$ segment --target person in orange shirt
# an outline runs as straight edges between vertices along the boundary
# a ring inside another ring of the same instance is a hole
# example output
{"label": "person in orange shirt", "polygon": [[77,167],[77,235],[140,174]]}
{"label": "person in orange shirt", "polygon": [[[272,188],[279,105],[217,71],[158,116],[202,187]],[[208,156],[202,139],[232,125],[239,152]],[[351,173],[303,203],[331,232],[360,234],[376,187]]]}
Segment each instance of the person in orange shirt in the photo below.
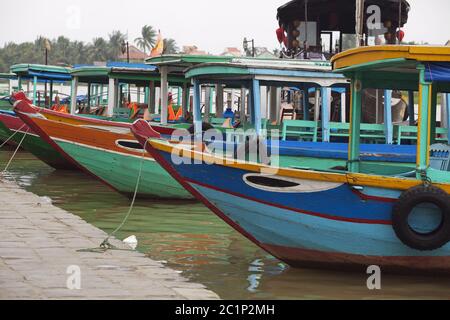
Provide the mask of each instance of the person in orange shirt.
{"label": "person in orange shirt", "polygon": [[60,103],[60,99],[58,95],[56,95],[55,99],[55,103],[52,107],[51,110],[56,111],[62,113],[68,113],[67,108],[65,105],[61,105]]}
{"label": "person in orange shirt", "polygon": [[176,114],[173,107],[173,97],[172,93],[169,93],[168,100],[168,120],[171,121],[179,121],[181,118],[183,114],[183,109],[181,106],[178,110]]}

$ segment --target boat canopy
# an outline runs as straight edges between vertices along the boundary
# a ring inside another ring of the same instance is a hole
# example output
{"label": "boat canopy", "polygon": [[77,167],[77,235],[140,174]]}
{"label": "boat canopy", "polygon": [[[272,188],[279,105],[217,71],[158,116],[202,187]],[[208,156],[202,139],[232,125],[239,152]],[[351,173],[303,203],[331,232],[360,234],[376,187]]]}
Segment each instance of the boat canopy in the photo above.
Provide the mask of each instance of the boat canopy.
{"label": "boat canopy", "polygon": [[441,47],[427,46],[375,46],[373,47],[365,47],[349,50],[333,57],[332,61],[335,72],[342,73],[350,78],[354,78],[358,74],[365,88],[382,89],[417,90],[420,80],[419,75],[422,68],[424,72],[424,80],[434,82],[438,91],[443,92],[450,92],[450,47],[440,46]]}
{"label": "boat canopy", "polygon": [[71,68],[69,67],[51,66],[47,65],[29,64],[19,64],[11,66],[10,71],[22,79],[32,79],[36,77],[38,81],[47,81],[62,82],[66,82],[71,80],[71,74],[70,76]]}
{"label": "boat canopy", "polygon": [[193,55],[173,54],[171,55],[165,55],[154,57],[147,58],[145,62],[148,64],[155,65],[160,68],[163,67],[167,67],[170,73],[184,74],[185,70],[195,65],[206,63],[215,63],[220,62],[224,63],[232,60],[232,57],[221,56],[207,55]]}
{"label": "boat canopy", "polygon": [[15,74],[11,73],[0,73],[0,80],[13,80],[17,79],[17,76]]}
{"label": "boat canopy", "polygon": [[[393,89],[415,91],[419,91],[419,115],[417,127],[418,136],[417,151],[417,179],[440,182],[449,180],[448,173],[430,167],[430,153],[431,145],[437,144],[437,125],[438,93],[443,93],[447,100],[450,96],[450,47],[418,46],[376,46],[353,49],[334,56],[332,62],[335,71],[344,74],[352,79],[351,92],[351,119],[349,163],[349,171],[354,172],[359,172],[360,166],[360,129],[363,89],[373,88],[380,89]],[[447,104],[447,119],[440,119],[450,124],[450,109]],[[450,140],[450,133],[447,126],[447,135]]]}
{"label": "boat canopy", "polygon": [[261,84],[266,86],[277,85],[282,82],[284,86],[295,86],[300,83],[308,83],[315,84],[322,87],[328,87],[348,84],[348,80],[342,75],[332,72],[331,63],[324,61],[306,61],[296,60],[274,59],[235,58],[230,61],[225,63],[205,63],[189,68],[186,72],[186,78],[194,78],[201,83],[219,83],[224,84],[230,87],[240,88],[241,86],[254,80],[258,80]]}
{"label": "boat canopy", "polygon": [[[154,65],[122,62],[109,62],[103,66],[78,66],[73,69],[71,73],[72,77],[78,77],[79,82],[87,83],[108,84],[110,78],[117,79],[121,82],[145,86],[151,81],[159,82],[160,76],[157,66]],[[187,81],[184,77],[174,76],[169,76],[169,82],[181,84]]]}

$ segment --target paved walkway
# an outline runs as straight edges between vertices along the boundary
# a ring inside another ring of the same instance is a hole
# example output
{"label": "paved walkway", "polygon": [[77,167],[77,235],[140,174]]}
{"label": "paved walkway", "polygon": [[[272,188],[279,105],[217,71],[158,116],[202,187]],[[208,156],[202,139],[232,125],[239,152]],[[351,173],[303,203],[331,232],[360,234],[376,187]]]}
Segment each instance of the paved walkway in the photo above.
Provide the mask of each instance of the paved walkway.
{"label": "paved walkway", "polygon": [[[96,253],[76,252],[80,249],[97,247],[106,237],[105,233],[72,214],[53,206],[38,196],[20,189],[16,184],[0,181],[0,299],[219,299],[216,294],[208,290],[202,285],[189,282],[176,271],[172,270],[136,251],[109,251],[105,253]],[[128,249],[121,241],[113,240],[112,244],[121,248]],[[68,289],[68,281],[71,288],[76,287],[79,282],[82,289]],[[77,277],[78,267],[81,277]]]}

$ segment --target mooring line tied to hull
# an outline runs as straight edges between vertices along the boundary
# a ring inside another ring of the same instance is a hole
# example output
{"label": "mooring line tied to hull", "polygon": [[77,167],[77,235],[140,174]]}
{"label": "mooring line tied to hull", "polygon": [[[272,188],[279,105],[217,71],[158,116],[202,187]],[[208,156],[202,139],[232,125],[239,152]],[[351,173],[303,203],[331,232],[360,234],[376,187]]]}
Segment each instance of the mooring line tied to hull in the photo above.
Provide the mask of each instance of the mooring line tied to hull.
{"label": "mooring line tied to hull", "polygon": [[[7,172],[10,166],[17,153],[21,147],[21,146],[27,135],[30,129],[28,128],[24,134],[22,138],[16,148],[13,154],[9,160],[6,166],[2,172],[0,174],[3,178]],[[18,132],[22,129],[25,125],[24,125],[11,136],[7,141],[8,141]],[[6,142],[0,146],[0,147],[1,148]],[[15,181],[14,177],[12,177],[14,181]]]}
{"label": "mooring line tied to hull", "polygon": [[22,132],[20,131],[26,126],[25,124],[17,130],[5,141],[0,145],[0,148],[4,147],[18,132]]}
{"label": "mooring line tied to hull", "polygon": [[120,249],[110,243],[110,239],[118,233],[124,226],[133,212],[134,207],[137,197],[142,176],[144,162],[145,160],[145,156],[147,141],[144,145],[142,158],[141,159],[140,167],[136,183],[134,194],[128,211],[120,225],[111,233],[107,237],[100,245],[98,248],[84,249],[78,250],[78,252],[104,253],[110,250],[127,251],[135,251],[132,249]]}

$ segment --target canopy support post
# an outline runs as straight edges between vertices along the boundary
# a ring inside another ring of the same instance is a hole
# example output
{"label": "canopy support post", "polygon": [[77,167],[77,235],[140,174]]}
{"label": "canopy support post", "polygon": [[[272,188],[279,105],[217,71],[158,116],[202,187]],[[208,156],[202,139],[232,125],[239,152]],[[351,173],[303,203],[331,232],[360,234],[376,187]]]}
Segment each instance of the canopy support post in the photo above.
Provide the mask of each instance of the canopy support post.
{"label": "canopy support post", "polygon": [[385,127],[386,143],[389,144],[393,144],[393,134],[392,113],[392,90],[385,90],[384,95],[384,123]]}
{"label": "canopy support post", "polygon": [[245,123],[246,117],[246,95],[247,95],[245,86],[242,86],[241,88],[241,92],[240,109],[240,120],[242,124]]}
{"label": "canopy support post", "polygon": [[419,114],[418,125],[417,158],[417,179],[423,179],[423,173],[428,169],[429,161],[430,134],[429,127],[431,110],[432,90],[432,84],[425,81],[425,68],[422,64],[418,68],[420,72],[419,93]]}
{"label": "canopy support post", "polygon": [[409,124],[410,126],[414,126],[415,124],[415,100],[414,96],[415,92],[411,90],[409,91],[408,92],[408,108],[409,120]]}
{"label": "canopy support post", "polygon": [[361,119],[362,91],[361,74],[356,72],[355,78],[352,83],[351,94],[351,101],[350,124],[349,153],[348,166],[348,170],[353,173],[359,173],[360,169],[360,137]]}
{"label": "canopy support post", "polygon": [[201,104],[201,86],[198,80],[194,78],[193,83],[194,90],[193,109],[193,119],[195,131],[195,137],[200,139],[201,141],[202,133],[202,125]]}
{"label": "canopy support post", "polygon": [[204,121],[207,123],[211,122],[210,121],[211,106],[212,100],[212,91],[210,86],[208,85],[209,86],[205,86],[205,106],[204,117],[203,121]]}
{"label": "canopy support post", "polygon": [[327,87],[322,87],[321,89],[322,103],[322,118],[321,116],[322,124],[322,138],[323,142],[330,142],[330,135],[329,124],[330,120],[331,102],[331,88]]}
{"label": "canopy support post", "polygon": [[341,93],[341,123],[346,123],[346,104],[346,89],[343,90],[345,91]]}
{"label": "canopy support post", "polygon": [[117,89],[116,91],[117,85],[117,80],[113,78],[109,78],[108,96],[107,115],[108,117],[112,117],[114,115],[114,111],[116,104],[116,97]]}
{"label": "canopy support post", "polygon": [[252,106],[251,106],[255,129],[256,131],[256,135],[260,137],[262,129],[261,108],[261,94],[260,81],[255,79],[253,79],[252,84]]}
{"label": "canopy support post", "polygon": [[37,105],[37,82],[38,80],[37,76],[34,76],[33,79],[33,105]]}
{"label": "canopy support post", "polygon": [[223,87],[221,83],[218,83],[216,87],[216,116],[217,118],[221,118],[223,117],[224,107],[224,91]]}
{"label": "canopy support post", "polygon": [[77,104],[77,99],[78,81],[78,77],[76,76],[74,76],[72,80],[71,89],[71,102],[70,111],[71,115],[75,115],[76,114]]}
{"label": "canopy support post", "polygon": [[167,125],[168,123],[168,67],[166,66],[162,66],[161,68],[160,66],[161,78],[161,124],[163,125]]}

